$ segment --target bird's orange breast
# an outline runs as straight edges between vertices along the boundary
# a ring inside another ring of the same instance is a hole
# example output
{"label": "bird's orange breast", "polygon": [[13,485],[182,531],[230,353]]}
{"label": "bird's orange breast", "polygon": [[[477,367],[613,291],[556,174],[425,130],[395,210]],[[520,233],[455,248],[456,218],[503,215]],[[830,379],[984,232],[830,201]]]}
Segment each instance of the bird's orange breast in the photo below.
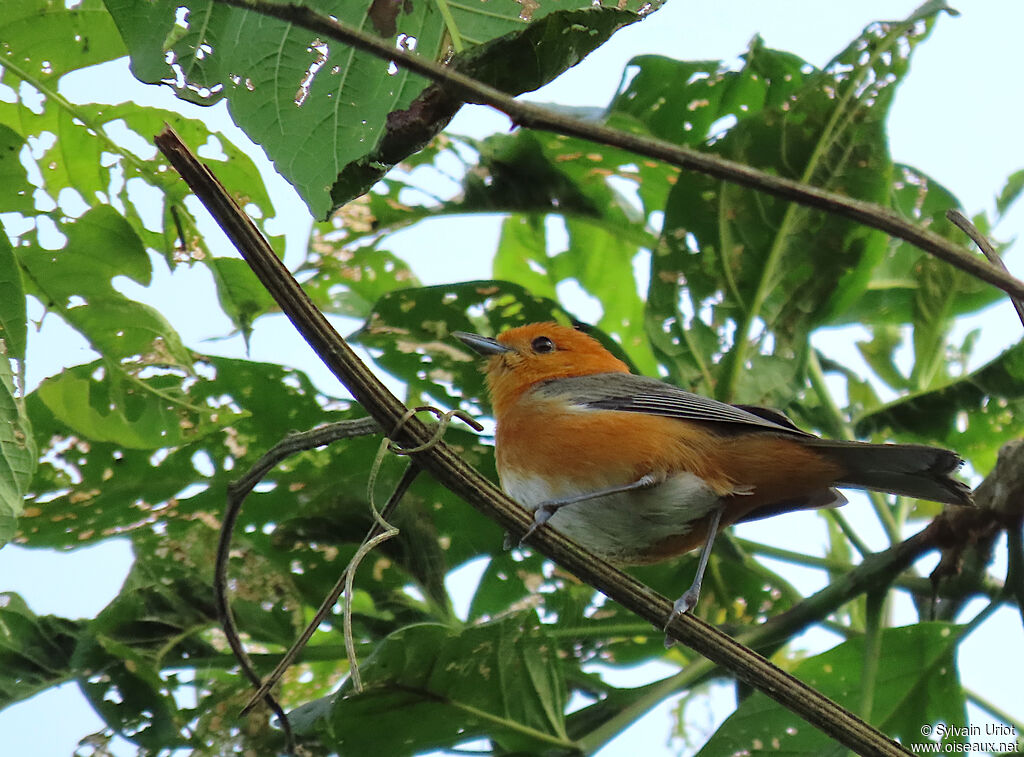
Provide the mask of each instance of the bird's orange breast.
{"label": "bird's orange breast", "polygon": [[[521,499],[556,499],[628,484],[650,473],[673,480],[659,492],[647,490],[574,504],[559,511],[551,523],[593,550],[595,546],[582,541],[581,521],[593,517],[608,521],[610,507],[621,509],[621,535],[628,542],[635,535],[628,530],[640,520],[664,522],[663,528],[646,531],[641,543],[630,544],[631,557],[613,556],[620,562],[646,562],[685,552],[700,544],[706,532],[707,499],[695,493],[692,477],[725,505],[722,526],[732,524],[758,508],[775,503],[797,501],[832,485],[844,473],[834,461],[801,444],[799,438],[759,431],[726,434],[708,425],[641,413],[581,408],[558,398],[543,397],[527,392],[498,415],[496,446],[497,465],[506,490]],[[664,494],[680,499],[675,508]],[[539,501],[523,502],[532,509]]]}

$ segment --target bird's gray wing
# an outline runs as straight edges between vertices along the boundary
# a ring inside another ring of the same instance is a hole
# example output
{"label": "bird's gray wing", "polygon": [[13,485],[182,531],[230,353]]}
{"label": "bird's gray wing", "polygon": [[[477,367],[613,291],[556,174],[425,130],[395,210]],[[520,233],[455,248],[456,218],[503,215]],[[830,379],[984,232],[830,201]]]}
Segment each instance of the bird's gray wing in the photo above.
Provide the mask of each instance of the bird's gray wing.
{"label": "bird's gray wing", "polygon": [[688,392],[656,379],[625,373],[607,373],[584,376],[554,379],[534,389],[542,396],[565,398],[582,407],[643,413],[698,422],[732,425],[800,436],[812,436],[799,429],[780,412],[749,406],[735,406]]}

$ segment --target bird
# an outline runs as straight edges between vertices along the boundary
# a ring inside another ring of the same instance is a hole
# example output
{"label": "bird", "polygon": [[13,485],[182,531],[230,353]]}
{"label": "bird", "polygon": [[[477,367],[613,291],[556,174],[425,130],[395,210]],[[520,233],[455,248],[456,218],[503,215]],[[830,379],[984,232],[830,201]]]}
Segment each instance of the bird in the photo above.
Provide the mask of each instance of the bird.
{"label": "bird", "polygon": [[883,444],[823,439],[800,429],[781,412],[754,406],[729,404],[683,390],[664,381],[636,374],[589,334],[551,321],[513,327],[494,338],[460,331],[451,334],[487,360],[484,370],[495,421],[495,456],[502,489],[534,515],[522,543],[547,524],[608,562],[622,566],[654,563],[701,547],[694,581],[675,603],[666,625],[695,606],[716,534],[729,525],[796,510],[839,506],[847,502],[837,488],[866,489],[957,505],[972,505],[971,489],[951,476],[964,462],[954,451],[916,444]]}

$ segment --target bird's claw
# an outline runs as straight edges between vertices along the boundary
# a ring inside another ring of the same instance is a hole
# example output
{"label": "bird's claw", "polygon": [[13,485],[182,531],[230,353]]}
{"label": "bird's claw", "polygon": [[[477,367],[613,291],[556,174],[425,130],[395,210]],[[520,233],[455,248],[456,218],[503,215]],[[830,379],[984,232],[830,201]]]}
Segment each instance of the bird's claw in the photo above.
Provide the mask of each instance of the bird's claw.
{"label": "bird's claw", "polygon": [[679,617],[691,611],[696,605],[699,597],[699,593],[690,588],[676,601],[663,629],[666,634],[664,644],[666,649],[671,648],[675,642],[668,634],[668,630],[672,623]]}
{"label": "bird's claw", "polygon": [[534,533],[534,532],[548,521],[557,509],[544,504],[536,508],[533,513],[534,517],[534,521],[519,541],[519,546],[522,546]]}

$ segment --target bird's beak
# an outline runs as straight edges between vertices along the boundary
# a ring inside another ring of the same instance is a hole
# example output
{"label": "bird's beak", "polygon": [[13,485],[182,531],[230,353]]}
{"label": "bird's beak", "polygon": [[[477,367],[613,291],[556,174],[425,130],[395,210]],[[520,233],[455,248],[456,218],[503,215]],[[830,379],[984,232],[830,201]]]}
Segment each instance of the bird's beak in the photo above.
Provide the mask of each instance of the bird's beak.
{"label": "bird's beak", "polygon": [[481,355],[486,356],[499,355],[514,351],[492,338],[466,332],[456,331],[451,334]]}

